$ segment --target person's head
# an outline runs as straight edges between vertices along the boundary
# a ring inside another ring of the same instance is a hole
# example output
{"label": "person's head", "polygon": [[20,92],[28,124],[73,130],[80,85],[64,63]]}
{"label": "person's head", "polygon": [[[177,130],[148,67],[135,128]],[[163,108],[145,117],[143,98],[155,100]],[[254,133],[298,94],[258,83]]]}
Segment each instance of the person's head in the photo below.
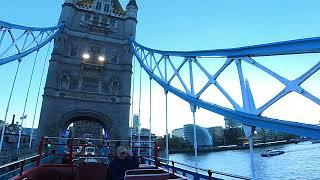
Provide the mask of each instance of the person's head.
{"label": "person's head", "polygon": [[123,146],[119,146],[116,151],[117,157],[120,159],[125,159],[127,156],[127,152],[125,147]]}

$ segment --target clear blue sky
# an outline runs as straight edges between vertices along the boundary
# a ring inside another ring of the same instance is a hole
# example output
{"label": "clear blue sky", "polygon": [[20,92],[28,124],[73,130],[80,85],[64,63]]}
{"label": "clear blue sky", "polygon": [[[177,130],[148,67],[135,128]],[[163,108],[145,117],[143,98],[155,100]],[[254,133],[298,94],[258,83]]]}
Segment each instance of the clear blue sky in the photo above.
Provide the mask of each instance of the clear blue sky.
{"label": "clear blue sky", "polygon": [[[193,50],[227,48],[258,44],[271,42],[320,36],[319,11],[320,1],[316,0],[301,1],[283,0],[255,1],[257,0],[225,0],[221,1],[215,0],[203,0],[199,1],[183,0],[163,0],[159,1],[149,0],[138,0],[139,12],[137,31],[137,41],[145,45],[156,49],[171,50]],[[62,0],[2,0],[0,8],[0,19],[9,22],[29,26],[35,26],[40,27],[56,25],[61,9]],[[317,59],[309,60],[293,58],[284,58],[284,60],[268,60],[263,62],[268,66],[281,74],[291,77],[296,77],[295,73],[299,72],[300,74],[319,60]],[[316,117],[320,117],[320,111],[319,106],[313,105],[303,99],[293,102],[306,103],[307,105],[301,104],[302,107],[290,107],[282,106],[271,111],[271,115],[279,113],[283,115],[274,115],[274,117],[286,119],[286,115],[282,113],[285,109],[290,109],[287,114],[298,113],[298,115],[294,115],[292,119],[305,113],[314,116],[300,121],[311,123],[316,123]],[[181,127],[185,123],[191,123],[191,113],[186,119],[184,111],[188,111],[188,105],[186,104],[179,113],[169,115],[169,118],[182,120],[178,122],[173,122],[168,125],[170,129]],[[205,126],[222,125],[221,117],[212,116],[201,112],[199,115],[199,124]],[[318,72],[308,86],[316,96],[320,97],[320,90],[319,86],[320,78]],[[13,69],[13,65],[5,67],[0,67],[0,73],[6,73],[6,77],[2,77],[1,82],[1,86],[5,86],[10,83],[7,73],[7,69]],[[0,119],[3,119],[7,97],[4,93],[5,90],[1,90]],[[156,133],[160,134],[164,134],[164,121],[158,122],[152,125],[157,126]],[[148,128],[147,118],[147,114],[142,116],[142,125]],[[159,101],[157,109],[163,111],[163,101]],[[253,79],[262,85],[263,78],[262,74],[259,78]],[[254,87],[263,94],[267,94],[260,87],[264,88],[264,86]],[[121,2],[124,6],[128,0],[122,0]],[[161,94],[162,90],[159,87],[157,93]],[[174,102],[178,100],[170,96]]]}

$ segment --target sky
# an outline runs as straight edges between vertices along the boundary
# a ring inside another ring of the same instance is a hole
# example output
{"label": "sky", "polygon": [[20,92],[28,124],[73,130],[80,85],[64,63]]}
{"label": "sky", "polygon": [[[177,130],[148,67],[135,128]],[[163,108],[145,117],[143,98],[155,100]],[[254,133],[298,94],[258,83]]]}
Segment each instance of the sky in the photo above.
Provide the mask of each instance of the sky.
{"label": "sky", "polygon": [[[194,50],[231,48],[265,43],[320,36],[320,24],[316,22],[320,16],[318,9],[320,2],[316,0],[300,1],[284,0],[280,1],[276,0],[263,1],[249,0],[203,0],[199,1],[183,0],[137,0],[139,6],[137,32],[136,40],[143,45],[156,49],[167,50],[177,50],[181,51]],[[0,20],[17,24],[40,27],[53,26],[57,24],[63,0],[30,0],[26,1],[16,0],[1,0],[0,13]],[[317,124],[320,119],[320,106],[295,93],[292,93],[266,111],[263,115],[270,117],[312,124]],[[319,54],[305,55],[255,58],[258,62],[278,73],[290,79],[294,79],[319,62]],[[249,81],[257,106],[261,105],[281,90],[283,86],[273,79],[249,65],[244,65],[246,77]],[[185,124],[192,123],[192,115],[188,104],[169,94],[168,109],[169,130],[181,127]],[[158,135],[165,134],[165,110],[163,89],[153,82],[152,90],[152,131]],[[0,119],[3,119],[12,80],[16,64],[12,63],[0,67],[0,73],[5,75],[0,77],[1,88],[0,111]],[[23,104],[25,96],[26,83],[25,78],[27,71],[18,76],[18,83],[9,113],[9,122],[13,113],[22,114]],[[237,102],[241,104],[239,86],[235,80],[235,66],[231,66],[219,80],[223,86]],[[149,127],[149,81],[147,75],[143,73],[143,80],[141,120],[142,127]],[[200,109],[196,113],[196,123],[205,127],[224,125],[223,117]],[[318,71],[301,86],[313,93],[316,97],[320,97],[320,72]],[[215,88],[211,88],[206,95],[207,100],[226,107],[231,107]],[[138,113],[138,69],[135,69],[135,93],[134,113]],[[213,71],[224,61],[208,59],[203,63]],[[26,126],[30,127],[32,119],[33,105],[29,105],[27,109],[28,115]],[[36,90],[31,90],[30,96],[35,100]],[[39,77],[41,68],[37,68],[35,79]],[[34,60],[34,54],[25,59],[29,61]],[[38,55],[43,59],[45,55],[45,50]],[[21,65],[30,68],[31,62]],[[128,0],[121,0],[124,7]]]}

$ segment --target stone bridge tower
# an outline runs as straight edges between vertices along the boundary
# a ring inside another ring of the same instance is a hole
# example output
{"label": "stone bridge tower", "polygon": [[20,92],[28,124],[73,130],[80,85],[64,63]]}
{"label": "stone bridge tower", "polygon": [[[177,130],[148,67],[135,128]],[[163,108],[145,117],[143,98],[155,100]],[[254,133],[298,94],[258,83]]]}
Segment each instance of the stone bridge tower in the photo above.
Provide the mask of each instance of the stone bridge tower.
{"label": "stone bridge tower", "polygon": [[129,36],[135,37],[137,20],[137,14],[138,8],[135,0],[130,0],[124,11],[118,0],[66,0],[62,6],[62,10],[59,22],[66,24],[63,32],[55,39],[53,51],[45,87],[39,125],[39,137],[45,135],[58,136],[72,123],[83,120],[99,123],[107,133],[109,139],[128,139],[128,132],[132,67],[132,54],[129,47],[128,40]]}

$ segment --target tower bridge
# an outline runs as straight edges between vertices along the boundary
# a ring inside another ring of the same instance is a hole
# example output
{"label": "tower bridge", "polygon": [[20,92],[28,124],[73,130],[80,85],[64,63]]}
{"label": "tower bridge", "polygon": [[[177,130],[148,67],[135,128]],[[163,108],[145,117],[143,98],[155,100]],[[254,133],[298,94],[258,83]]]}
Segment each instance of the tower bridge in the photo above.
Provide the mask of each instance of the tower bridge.
{"label": "tower bridge", "polygon": [[[167,94],[171,93],[189,104],[195,128],[197,108],[201,108],[220,115],[231,121],[242,123],[246,136],[250,142],[251,156],[253,158],[253,135],[255,127],[259,127],[316,139],[320,139],[320,127],[316,125],[273,118],[262,116],[263,112],[290,93],[295,93],[309,100],[319,107],[320,103],[320,97],[301,85],[320,70],[320,61],[293,80],[283,76],[260,63],[256,58],[263,58],[267,56],[294,56],[298,54],[318,54],[320,47],[320,37],[302,39],[236,48],[199,51],[166,51],[153,49],[140,44],[135,40],[136,32],[138,7],[135,0],[130,0],[124,9],[117,0],[66,0],[63,4],[58,26],[46,28],[38,28],[22,26],[0,21],[0,68],[17,64],[7,101],[3,119],[7,122],[10,109],[13,105],[11,100],[17,85],[16,78],[23,63],[31,64],[32,74],[23,81],[29,81],[24,102],[22,117],[26,115],[26,110],[30,96],[29,91],[35,76],[42,75],[38,81],[36,103],[32,121],[36,122],[37,107],[40,102],[40,89],[44,88],[41,110],[39,119],[38,136],[59,136],[70,124],[84,120],[98,123],[104,130],[106,139],[128,139],[129,121],[132,122],[134,101],[134,74],[138,69],[135,65],[136,61],[140,66],[139,116],[141,107],[141,69],[146,73],[150,81],[150,102],[149,117],[151,130],[151,102],[152,92],[151,83],[155,82],[163,88],[166,105],[165,118],[166,132],[168,136],[168,121]],[[263,104],[258,106],[253,96],[251,84],[244,75],[244,62],[276,80],[284,87],[277,93]],[[241,94],[241,102],[233,98],[218,80],[223,72],[232,65],[236,66],[236,74],[234,78],[239,85]],[[231,106],[227,107],[207,100],[206,96],[211,87],[215,87]],[[204,58],[224,61],[213,74],[202,62]],[[50,53],[50,46],[54,47],[50,59],[48,55],[42,62],[36,60],[44,57],[38,57],[38,52],[49,46],[47,53]],[[42,83],[46,62],[49,62],[48,73],[43,88]],[[2,132],[0,150],[1,151],[5,128],[3,125]],[[41,74],[33,74],[37,69],[43,69]],[[169,159],[169,150],[167,145],[165,154]],[[33,63],[24,59],[32,56]],[[197,156],[197,145],[195,140],[194,149]],[[200,86],[197,82],[201,80],[205,82]]]}
{"label": "tower bridge", "polygon": [[128,44],[128,37],[135,37],[135,32],[137,20],[137,5],[131,0],[124,11],[118,1],[78,1],[68,0],[63,4],[59,24],[64,24],[64,27],[60,34],[55,38],[54,46],[50,62],[44,93],[39,126],[39,136],[46,135],[57,136],[63,129],[67,128],[70,124],[79,120],[88,120],[98,122],[104,129],[108,138],[115,139],[126,139],[128,134],[122,133],[128,131],[128,125],[130,102],[130,88],[132,63],[131,62],[132,56]]}

